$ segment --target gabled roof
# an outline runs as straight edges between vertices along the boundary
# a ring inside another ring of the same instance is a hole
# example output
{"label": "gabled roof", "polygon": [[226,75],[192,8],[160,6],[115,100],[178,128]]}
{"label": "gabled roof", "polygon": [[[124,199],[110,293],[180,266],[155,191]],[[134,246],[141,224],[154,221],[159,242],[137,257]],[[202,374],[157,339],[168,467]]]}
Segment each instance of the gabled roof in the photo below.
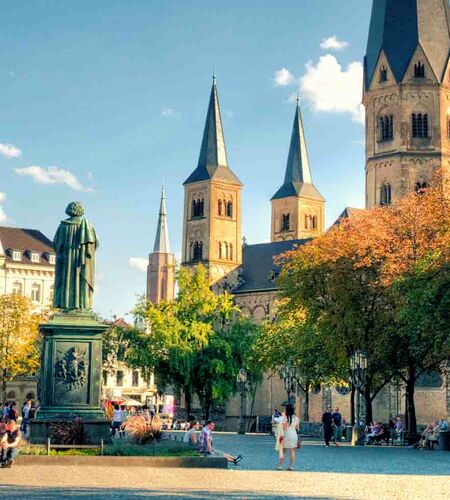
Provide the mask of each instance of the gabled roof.
{"label": "gabled roof", "polygon": [[359,213],[366,211],[363,209],[352,207],[346,207],[333,224],[333,226],[338,225],[342,219],[347,219]]}
{"label": "gabled roof", "polygon": [[402,81],[415,51],[418,45],[421,45],[438,81],[442,81],[447,64],[450,48],[450,9],[447,0],[373,0],[373,4],[365,62],[365,85],[366,91],[370,86],[381,51],[384,51],[395,78],[398,83]]}
{"label": "gabled roof", "polygon": [[167,216],[165,200],[165,193],[164,188],[162,188],[160,206],[158,222],[157,229],[153,251],[153,253],[170,253],[170,249],[168,233],[167,220]]}
{"label": "gabled roof", "polygon": [[282,198],[303,196],[323,200],[324,199],[312,182],[311,173],[308,156],[300,106],[299,99],[297,99],[297,103],[292,132],[288,158],[286,168],[284,183],[271,199],[273,200]]}
{"label": "gabled roof", "polygon": [[[43,258],[43,254],[55,255],[52,241],[47,238],[44,234],[37,230],[11,227],[0,227],[0,236],[1,246],[5,254],[6,261],[11,262],[18,263],[17,261],[13,261],[12,256],[9,250],[16,250],[21,252],[21,263],[36,265],[47,265],[55,267]],[[30,252],[39,253],[41,257],[40,263],[32,262]]]}
{"label": "gabled roof", "polygon": [[304,239],[300,240],[292,240],[279,242],[275,242],[243,246],[243,260],[240,275],[243,281],[242,285],[234,292],[236,294],[254,291],[269,291],[277,289],[275,279],[278,275],[280,271],[280,267],[274,264],[274,257],[291,250],[298,246],[304,245],[310,239]]}
{"label": "gabled roof", "polygon": [[184,185],[211,179],[241,185],[241,182],[229,168],[228,164],[222,124],[220,108],[215,77],[213,77],[213,81],[203,136],[197,168],[191,174],[184,183]]}

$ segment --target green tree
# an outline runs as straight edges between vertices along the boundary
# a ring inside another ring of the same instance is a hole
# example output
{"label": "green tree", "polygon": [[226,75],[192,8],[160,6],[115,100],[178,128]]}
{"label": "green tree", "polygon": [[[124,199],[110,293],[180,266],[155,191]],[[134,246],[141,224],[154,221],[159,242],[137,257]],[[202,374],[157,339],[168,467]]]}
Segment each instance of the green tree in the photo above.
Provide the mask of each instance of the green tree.
{"label": "green tree", "polygon": [[40,344],[41,346],[38,324],[44,319],[41,315],[33,313],[31,301],[27,298],[22,296],[13,294],[13,295],[0,295],[0,371],[2,383],[1,388],[1,397],[4,403],[6,400],[6,382],[17,376],[34,374],[39,367],[40,359]]}

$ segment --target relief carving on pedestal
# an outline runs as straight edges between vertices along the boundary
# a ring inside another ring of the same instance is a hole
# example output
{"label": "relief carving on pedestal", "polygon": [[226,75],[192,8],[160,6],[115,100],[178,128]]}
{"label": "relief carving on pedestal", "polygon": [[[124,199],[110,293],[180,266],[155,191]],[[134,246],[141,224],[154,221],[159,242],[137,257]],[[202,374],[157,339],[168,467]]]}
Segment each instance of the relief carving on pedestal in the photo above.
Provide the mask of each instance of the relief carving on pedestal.
{"label": "relief carving on pedestal", "polygon": [[78,349],[78,347],[74,346],[67,350],[66,352],[58,350],[57,360],[55,364],[55,375],[57,383],[64,385],[67,391],[71,391],[83,387],[87,381],[87,361],[86,352]]}

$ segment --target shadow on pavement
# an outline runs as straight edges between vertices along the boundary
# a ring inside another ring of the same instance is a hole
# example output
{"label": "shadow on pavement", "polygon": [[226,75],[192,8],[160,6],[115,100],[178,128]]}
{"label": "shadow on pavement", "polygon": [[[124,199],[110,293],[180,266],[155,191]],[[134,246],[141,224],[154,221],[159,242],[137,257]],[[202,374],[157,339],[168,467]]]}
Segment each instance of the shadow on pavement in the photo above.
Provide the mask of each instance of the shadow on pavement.
{"label": "shadow on pavement", "polygon": [[131,499],[150,498],[166,500],[178,500],[182,499],[197,500],[210,499],[212,498],[222,500],[244,500],[263,499],[290,500],[294,498],[301,500],[334,500],[338,497],[307,496],[309,497],[295,495],[289,496],[280,494],[274,491],[269,493],[237,492],[228,493],[224,492],[192,491],[188,491],[141,489],[117,488],[112,491],[108,489],[100,488],[61,488],[39,487],[29,487],[21,485],[4,486],[0,485],[0,498],[7,500],[12,499],[23,499],[25,498],[33,500],[62,499],[87,499],[122,500]]}

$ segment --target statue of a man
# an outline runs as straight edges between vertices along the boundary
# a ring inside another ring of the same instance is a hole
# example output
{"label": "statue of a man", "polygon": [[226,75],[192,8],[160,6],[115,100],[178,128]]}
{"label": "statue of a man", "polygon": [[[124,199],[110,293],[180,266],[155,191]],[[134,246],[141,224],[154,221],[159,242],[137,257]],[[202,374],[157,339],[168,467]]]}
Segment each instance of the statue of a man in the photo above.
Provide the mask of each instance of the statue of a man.
{"label": "statue of a man", "polygon": [[71,202],[67,207],[65,212],[70,217],[60,223],[53,241],[56,257],[55,281],[53,306],[60,309],[71,310],[77,309],[90,310],[92,306],[92,299],[94,288],[94,274],[95,252],[98,246],[98,242],[94,228],[83,216],[84,210],[80,202]]}

